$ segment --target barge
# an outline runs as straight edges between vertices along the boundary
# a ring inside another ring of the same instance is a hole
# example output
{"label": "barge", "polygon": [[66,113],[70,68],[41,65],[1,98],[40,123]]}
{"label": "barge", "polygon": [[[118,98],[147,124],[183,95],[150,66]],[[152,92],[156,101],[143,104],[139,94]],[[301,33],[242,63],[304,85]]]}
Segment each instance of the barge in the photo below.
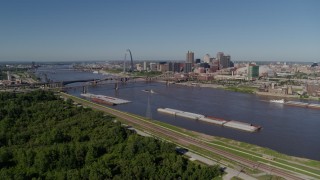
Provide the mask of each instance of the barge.
{"label": "barge", "polygon": [[187,118],[202,121],[225,127],[237,129],[250,132],[254,132],[260,130],[261,128],[261,126],[257,126],[247,123],[245,123],[237,121],[230,121],[223,119],[210,116],[206,116],[199,114],[188,112],[186,112],[179,110],[168,108],[158,108],[157,111],[159,112],[168,114],[185,118]]}
{"label": "barge", "polygon": [[91,98],[91,101],[94,102],[107,105],[111,106],[115,106],[117,104],[107,101],[97,98]]}
{"label": "barge", "polygon": [[284,99],[280,99],[282,100],[270,100],[271,103],[275,103],[284,104],[285,100],[284,102]]}
{"label": "barge", "polygon": [[131,102],[131,101],[126,100],[113,97],[102,95],[97,95],[89,93],[84,93],[86,94],[82,94],[80,95],[86,98],[89,98],[91,101],[99,103],[108,105],[112,105],[112,106],[114,105],[123,104]]}
{"label": "barge", "polygon": [[286,105],[295,106],[307,108],[318,109],[320,109],[320,104],[307,103],[295,101],[289,101],[285,102]]}
{"label": "barge", "polygon": [[247,123],[236,121],[231,120],[233,121],[228,121],[228,122],[223,124],[223,126],[232,128],[251,132],[257,131],[261,129],[261,126],[257,126]]}
{"label": "barge", "polygon": [[310,104],[308,103],[306,103],[295,101],[289,101],[285,102],[286,105],[297,106],[302,107],[306,107]]}
{"label": "barge", "polygon": [[223,125],[225,123],[229,121],[222,119],[210,116],[205,116],[207,117],[201,118],[199,120],[215,124],[219,125]]}
{"label": "barge", "polygon": [[320,109],[320,104],[314,104],[310,103],[310,105],[309,103],[307,107],[310,108],[316,109]]}

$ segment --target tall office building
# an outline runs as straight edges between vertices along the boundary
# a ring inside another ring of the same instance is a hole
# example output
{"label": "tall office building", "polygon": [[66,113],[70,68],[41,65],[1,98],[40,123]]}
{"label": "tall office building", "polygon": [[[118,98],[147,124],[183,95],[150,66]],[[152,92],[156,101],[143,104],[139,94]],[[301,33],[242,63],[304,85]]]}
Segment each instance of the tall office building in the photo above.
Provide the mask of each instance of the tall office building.
{"label": "tall office building", "polygon": [[188,51],[186,55],[186,61],[187,63],[191,63],[194,64],[194,52],[190,51]]}
{"label": "tall office building", "polygon": [[147,68],[147,63],[148,62],[144,61],[143,66],[143,70],[145,70],[146,72]]}
{"label": "tall office building", "polygon": [[224,55],[224,53],[222,52],[218,52],[217,54],[217,58],[216,56],[217,60],[221,60]]}
{"label": "tall office building", "polygon": [[222,59],[220,61],[220,65],[223,67],[221,68],[226,68],[230,67],[230,61],[231,57],[228,55],[222,56]]}
{"label": "tall office building", "polygon": [[192,63],[185,63],[184,66],[184,73],[187,73],[192,72]]}
{"label": "tall office building", "polygon": [[220,68],[218,69],[227,68],[232,66],[230,66],[231,64],[231,56],[229,55],[224,55],[224,53],[222,52],[218,52],[217,55],[217,59],[219,62],[219,64]]}

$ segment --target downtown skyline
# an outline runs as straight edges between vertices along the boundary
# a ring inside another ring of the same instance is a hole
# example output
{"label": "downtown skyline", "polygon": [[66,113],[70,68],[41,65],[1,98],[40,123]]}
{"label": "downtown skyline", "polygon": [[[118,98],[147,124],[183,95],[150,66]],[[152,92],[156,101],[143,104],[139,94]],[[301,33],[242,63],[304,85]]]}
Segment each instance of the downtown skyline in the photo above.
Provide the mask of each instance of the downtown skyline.
{"label": "downtown skyline", "polygon": [[225,1],[152,1],[82,1],[42,1],[38,0],[26,1],[19,0],[11,1],[0,1],[0,61],[66,61],[89,60],[122,60],[128,48],[132,51],[134,60],[147,59],[153,60],[164,59],[172,59],[181,60],[185,59],[185,54],[189,49],[195,53],[195,58],[202,58],[208,53],[212,56],[221,51],[231,55],[232,60],[268,61],[306,61],[311,62],[320,60],[320,22],[319,24],[320,13],[317,9],[320,5],[320,1],[288,1],[284,0],[276,1],[231,0]]}

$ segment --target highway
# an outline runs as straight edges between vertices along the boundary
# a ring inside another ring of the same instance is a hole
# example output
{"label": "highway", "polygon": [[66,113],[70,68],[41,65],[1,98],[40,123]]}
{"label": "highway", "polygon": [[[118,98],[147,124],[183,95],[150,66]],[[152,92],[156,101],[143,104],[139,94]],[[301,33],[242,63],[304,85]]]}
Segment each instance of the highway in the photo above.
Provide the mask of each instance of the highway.
{"label": "highway", "polygon": [[170,138],[174,142],[183,146],[192,145],[214,153],[223,157],[239,163],[253,169],[257,169],[269,173],[289,179],[296,180],[300,180],[304,179],[292,173],[279,168],[270,166],[262,163],[255,162],[245,158],[233,154],[211,146],[204,142],[192,137],[184,135],[183,134],[155,124],[147,121],[140,118],[127,113],[123,112],[110,108],[106,107],[75,97],[62,93],[61,94],[62,96],[67,97],[73,97],[72,99],[76,102],[80,103],[85,106],[105,112],[125,120],[133,124],[133,125],[137,125],[145,129],[163,137]]}

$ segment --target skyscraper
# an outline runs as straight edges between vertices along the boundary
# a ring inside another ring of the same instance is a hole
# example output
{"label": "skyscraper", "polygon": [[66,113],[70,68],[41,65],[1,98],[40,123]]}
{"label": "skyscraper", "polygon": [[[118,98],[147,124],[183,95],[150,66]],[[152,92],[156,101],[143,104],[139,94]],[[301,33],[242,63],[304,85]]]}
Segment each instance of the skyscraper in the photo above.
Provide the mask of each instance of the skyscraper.
{"label": "skyscraper", "polygon": [[187,63],[191,63],[194,64],[194,52],[190,51],[188,51],[186,55],[186,61]]}
{"label": "skyscraper", "polygon": [[220,61],[220,65],[223,67],[221,68],[226,68],[230,67],[230,61],[231,57],[228,55],[222,56],[222,59]]}
{"label": "skyscraper", "polygon": [[219,63],[220,68],[218,69],[226,68],[230,67],[231,57],[230,55],[224,55],[224,53],[222,52],[218,52],[217,55],[217,59]]}
{"label": "skyscraper", "polygon": [[218,52],[217,54],[217,58],[216,56],[217,60],[219,60],[220,61],[224,55],[224,53],[222,52]]}
{"label": "skyscraper", "polygon": [[143,70],[145,70],[146,72],[147,68],[147,63],[148,62],[144,61],[143,66]]}
{"label": "skyscraper", "polygon": [[184,66],[184,73],[187,73],[192,72],[192,63],[185,63]]}

